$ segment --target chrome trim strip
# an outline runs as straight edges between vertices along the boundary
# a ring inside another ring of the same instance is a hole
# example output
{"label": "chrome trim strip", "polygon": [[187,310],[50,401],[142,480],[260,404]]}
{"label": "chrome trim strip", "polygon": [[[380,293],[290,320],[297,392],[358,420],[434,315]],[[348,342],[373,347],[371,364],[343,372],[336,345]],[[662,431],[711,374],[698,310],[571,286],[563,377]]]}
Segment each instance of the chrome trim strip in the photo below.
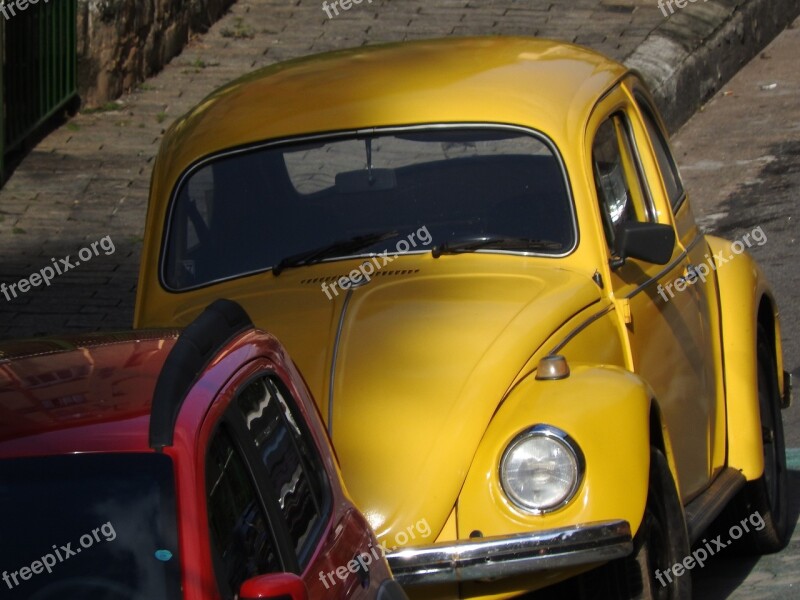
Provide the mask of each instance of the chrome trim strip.
{"label": "chrome trim strip", "polygon": [[[580,231],[578,226],[576,205],[570,178],[563,157],[555,143],[545,134],[532,128],[506,123],[476,122],[452,122],[366,128],[362,129],[334,131],[268,140],[226,149],[200,158],[193,163],[180,175],[169,196],[158,255],[158,280],[163,290],[172,293],[182,293],[204,288],[219,283],[270,271],[274,265],[219,278],[194,286],[177,289],[167,285],[165,276],[168,239],[180,191],[188,178],[205,165],[222,158],[244,153],[272,148],[276,146],[298,144],[310,142],[376,134],[386,134],[443,129],[495,129],[517,131],[531,136],[543,143],[552,153],[556,159],[561,170],[570,209],[574,238],[572,247],[560,254],[491,250],[486,253],[532,256],[547,258],[563,258],[573,253],[580,243]],[[336,257],[319,262],[328,262],[370,257],[375,255],[359,254],[342,257]]]}
{"label": "chrome trim strip", "polygon": [[[652,278],[648,280],[628,294],[625,299],[630,299],[658,280],[675,267],[680,262],[689,255],[687,254],[705,237],[701,234],[698,234],[679,256]],[[562,340],[548,352],[548,355],[558,354],[572,339],[596,321],[615,309],[615,306],[612,304],[589,317],[582,323],[569,332]]]}
{"label": "chrome trim strip", "polygon": [[333,409],[334,393],[335,373],[339,347],[341,339],[344,322],[348,306],[353,293],[353,289],[348,289],[342,307],[337,328],[336,334],[334,339],[329,380],[328,409],[328,433],[332,440],[333,432]]}
{"label": "chrome trim strip", "polygon": [[624,297],[626,299],[631,299],[655,282],[659,280],[667,273],[676,267],[679,263],[683,261],[687,255],[687,251],[685,249],[676,259],[667,265],[653,277],[647,280]]}
{"label": "chrome trim strip", "polygon": [[539,571],[608,561],[626,556],[632,551],[632,538],[629,522],[622,520],[589,523],[542,531],[485,538],[476,538],[423,546],[402,548],[388,553],[387,558],[395,578],[404,586],[492,579],[534,573]]}
{"label": "chrome trim strip", "polygon": [[577,326],[566,335],[556,346],[552,348],[548,354],[551,356],[557,354],[576,336],[596,321],[615,309],[614,303],[608,306],[588,318],[582,323]]}
{"label": "chrome trim strip", "polygon": [[677,258],[667,265],[653,277],[648,280],[636,288],[625,297],[625,299],[630,299],[664,276],[664,274],[672,270],[675,266],[686,258],[691,250],[692,250],[703,237],[699,232],[692,241]]}

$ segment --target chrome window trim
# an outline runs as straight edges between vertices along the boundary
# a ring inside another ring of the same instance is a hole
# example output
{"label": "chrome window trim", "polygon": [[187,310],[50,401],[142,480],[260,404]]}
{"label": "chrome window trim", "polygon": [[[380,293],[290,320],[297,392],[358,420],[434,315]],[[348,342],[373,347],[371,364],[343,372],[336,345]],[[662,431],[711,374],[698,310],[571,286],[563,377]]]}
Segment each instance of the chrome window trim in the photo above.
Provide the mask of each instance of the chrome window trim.
{"label": "chrome window trim", "polygon": [[635,168],[642,190],[646,221],[644,222],[658,223],[657,213],[650,185],[643,167],[640,150],[632,127],[631,120],[627,113],[621,112],[624,125],[623,126],[630,145]]}
{"label": "chrome window trim", "polygon": [[[680,193],[673,206],[672,200],[668,195],[668,191],[665,184],[665,196],[674,216],[685,203],[687,196],[685,185],[674,153],[669,140],[669,137],[663,124],[661,116],[648,99],[638,88],[631,89],[631,94],[633,98],[635,107],[639,112],[643,114],[643,125],[646,132],[648,129],[645,120],[649,118],[655,127],[661,138],[660,140],[666,148],[668,152],[667,156],[671,165],[671,169],[676,176],[677,181],[680,187]],[[663,182],[664,177],[657,156],[654,156],[655,163]]]}
{"label": "chrome window trim", "polygon": [[[179,194],[189,177],[203,167],[215,161],[237,155],[281,146],[326,140],[346,139],[359,136],[378,134],[387,134],[448,129],[496,129],[519,132],[533,137],[543,143],[552,153],[560,167],[569,205],[574,243],[570,248],[559,254],[524,251],[496,250],[479,250],[478,253],[548,258],[565,258],[574,252],[580,244],[580,237],[575,200],[570,178],[563,157],[558,148],[549,136],[535,129],[515,124],[484,122],[453,122],[365,128],[327,132],[316,134],[294,136],[249,144],[220,151],[201,158],[193,163],[181,174],[171,192],[161,238],[158,263],[158,280],[162,289],[171,293],[181,293],[198,290],[220,283],[271,271],[274,265],[214,279],[195,286],[180,288],[173,288],[167,284],[165,276],[167,247]],[[331,262],[375,257],[376,253],[361,253],[322,260],[319,264]],[[430,250],[409,252],[403,254],[425,254]]]}

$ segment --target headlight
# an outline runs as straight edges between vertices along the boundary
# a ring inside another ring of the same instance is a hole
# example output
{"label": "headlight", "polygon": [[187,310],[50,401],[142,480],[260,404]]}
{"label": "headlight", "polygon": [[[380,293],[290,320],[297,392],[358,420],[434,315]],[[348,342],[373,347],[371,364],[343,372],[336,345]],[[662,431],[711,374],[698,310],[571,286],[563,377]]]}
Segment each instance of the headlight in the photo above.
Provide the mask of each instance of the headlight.
{"label": "headlight", "polygon": [[538,425],[517,436],[507,447],[502,458],[500,468],[500,482],[507,497],[520,508],[528,512],[539,513],[555,510],[570,501],[576,492],[582,480],[584,471],[584,460],[580,449],[566,433],[554,427],[543,425]]}

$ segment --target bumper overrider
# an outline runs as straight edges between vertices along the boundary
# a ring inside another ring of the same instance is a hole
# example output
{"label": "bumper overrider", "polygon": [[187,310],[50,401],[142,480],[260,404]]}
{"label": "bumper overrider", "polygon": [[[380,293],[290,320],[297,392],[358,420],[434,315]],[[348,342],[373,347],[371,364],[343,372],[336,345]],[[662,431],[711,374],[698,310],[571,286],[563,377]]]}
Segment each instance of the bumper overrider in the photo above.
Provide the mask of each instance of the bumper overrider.
{"label": "bumper overrider", "polygon": [[616,520],[590,523],[567,527],[527,533],[447,542],[424,546],[407,547],[388,553],[387,558],[395,578],[403,585],[417,585],[495,579],[586,564],[604,562],[626,556],[632,551],[632,537],[628,521]]}

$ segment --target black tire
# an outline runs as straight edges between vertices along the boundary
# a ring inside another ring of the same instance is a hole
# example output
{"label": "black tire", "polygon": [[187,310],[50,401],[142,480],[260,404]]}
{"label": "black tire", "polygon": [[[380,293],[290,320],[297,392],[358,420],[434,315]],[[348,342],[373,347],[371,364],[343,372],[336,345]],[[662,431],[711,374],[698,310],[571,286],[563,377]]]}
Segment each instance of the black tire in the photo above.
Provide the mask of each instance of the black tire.
{"label": "black tire", "polygon": [[[777,375],[774,353],[765,328],[759,324],[757,347],[759,405],[762,429],[762,446],[764,454],[764,474],[757,480],[748,483],[727,514],[726,523],[728,527],[740,525],[746,520],[750,530],[743,539],[748,542],[735,544],[736,553],[761,554],[777,552],[785,547],[789,539],[788,496],[788,474],[786,462],[785,443]],[[750,518],[759,513],[765,524],[758,531],[754,527],[762,525],[757,518],[754,524]]]}
{"label": "black tire", "polygon": [[655,572],[665,573],[675,564],[683,561],[690,551],[688,536],[682,505],[666,459],[660,450],[651,447],[650,478],[647,502],[643,521],[634,539],[634,551],[630,556],[613,562],[582,577],[580,585],[582,600],[593,600],[691,600],[691,572],[686,572],[680,577],[661,575],[662,586]]}
{"label": "black tire", "polygon": [[680,577],[663,575],[674,565],[683,561],[690,551],[689,539],[682,505],[666,459],[662,452],[655,448],[651,448],[650,484],[644,519],[634,540],[634,553],[632,559],[638,567],[638,575],[642,582],[641,594],[635,592],[625,598],[648,600],[691,600],[691,574],[685,573]]}

